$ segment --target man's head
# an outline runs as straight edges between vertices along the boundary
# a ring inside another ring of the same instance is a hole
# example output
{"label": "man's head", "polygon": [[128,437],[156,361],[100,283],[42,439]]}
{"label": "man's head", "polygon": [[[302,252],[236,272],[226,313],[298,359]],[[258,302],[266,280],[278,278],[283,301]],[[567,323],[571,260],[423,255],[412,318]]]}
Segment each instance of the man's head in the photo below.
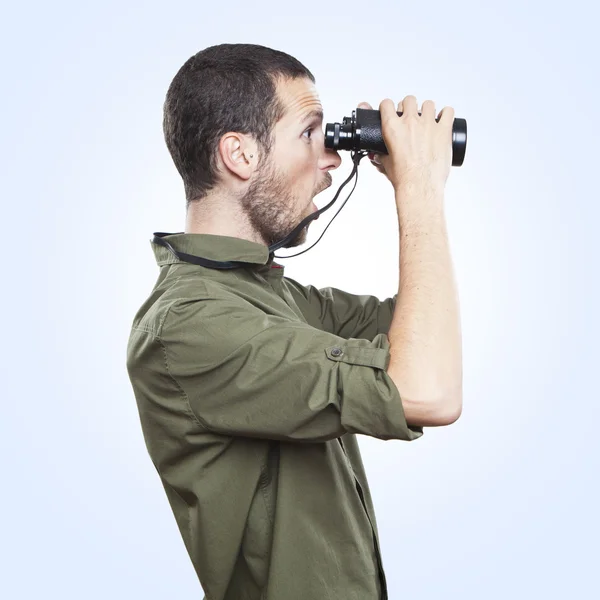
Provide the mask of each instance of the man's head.
{"label": "man's head", "polygon": [[[170,85],[165,102],[163,124],[166,143],[184,183],[188,215],[192,211],[205,232],[246,237],[270,245],[286,237],[300,221],[313,212],[312,198],[332,183],[329,170],[337,168],[342,160],[336,152],[324,148],[322,124],[322,108],[314,83],[314,77],[298,60],[284,53],[261,46],[246,44],[224,44],[205,49],[189,59],[181,68]],[[305,242],[305,229],[286,248]]]}

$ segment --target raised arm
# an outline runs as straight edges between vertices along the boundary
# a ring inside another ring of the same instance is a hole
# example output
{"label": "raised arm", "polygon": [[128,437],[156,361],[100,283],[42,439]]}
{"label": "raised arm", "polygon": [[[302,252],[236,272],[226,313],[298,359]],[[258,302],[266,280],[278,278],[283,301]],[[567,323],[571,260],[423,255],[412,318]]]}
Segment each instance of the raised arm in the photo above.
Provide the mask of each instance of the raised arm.
{"label": "raised arm", "polygon": [[[388,373],[399,389],[408,423],[416,425],[433,426],[450,424],[459,418],[462,407],[462,367],[461,332],[458,297],[448,241],[444,211],[442,207],[443,190],[429,187],[422,183],[407,183],[396,188],[400,233],[400,267],[398,296],[388,336],[391,344],[391,357]],[[414,201],[439,205],[439,209],[421,217],[403,211],[402,206]]]}
{"label": "raised arm", "polygon": [[462,350],[459,302],[448,242],[444,210],[444,189],[452,161],[452,131],[455,110],[446,106],[435,120],[435,104],[429,100],[424,102],[419,114],[415,96],[407,96],[398,105],[399,117],[392,100],[384,99],[380,105],[382,132],[389,154],[371,155],[372,162],[391,182],[394,188],[400,232],[399,288],[389,333],[391,359],[387,371],[399,390],[408,424],[424,426],[447,425],[458,419],[462,410]]}

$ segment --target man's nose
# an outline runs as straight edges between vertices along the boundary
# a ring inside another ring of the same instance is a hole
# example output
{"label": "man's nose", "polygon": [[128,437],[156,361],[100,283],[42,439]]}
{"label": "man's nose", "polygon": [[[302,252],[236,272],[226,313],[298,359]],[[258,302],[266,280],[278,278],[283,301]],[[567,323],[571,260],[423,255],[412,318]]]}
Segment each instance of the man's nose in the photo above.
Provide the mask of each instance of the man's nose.
{"label": "man's nose", "polygon": [[338,151],[328,148],[326,148],[324,152],[321,160],[322,164],[321,168],[328,171],[336,169],[340,166],[341,162],[341,158]]}

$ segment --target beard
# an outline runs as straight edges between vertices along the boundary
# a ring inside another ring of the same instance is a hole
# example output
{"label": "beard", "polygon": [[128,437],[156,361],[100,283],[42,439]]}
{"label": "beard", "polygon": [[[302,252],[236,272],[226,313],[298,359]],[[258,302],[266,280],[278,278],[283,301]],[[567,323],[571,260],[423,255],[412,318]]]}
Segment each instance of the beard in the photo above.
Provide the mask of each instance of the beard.
{"label": "beard", "polygon": [[[251,226],[260,236],[264,243],[270,246],[284,239],[303,220],[294,211],[297,202],[291,191],[289,182],[275,167],[272,163],[268,163],[265,168],[250,185],[248,190],[241,200],[242,209]],[[306,240],[309,223],[294,237],[282,248],[292,248],[303,244]],[[331,183],[331,175],[326,173],[327,188]]]}

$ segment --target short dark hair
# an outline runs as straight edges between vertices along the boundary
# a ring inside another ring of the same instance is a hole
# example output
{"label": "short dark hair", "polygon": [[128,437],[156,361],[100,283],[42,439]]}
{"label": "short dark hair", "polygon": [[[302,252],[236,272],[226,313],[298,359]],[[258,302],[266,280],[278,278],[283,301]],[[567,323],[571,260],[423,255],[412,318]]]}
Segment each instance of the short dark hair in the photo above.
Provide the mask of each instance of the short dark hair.
{"label": "short dark hair", "polygon": [[252,135],[264,153],[264,160],[272,149],[274,126],[284,113],[285,108],[277,97],[276,86],[278,79],[308,78],[314,83],[315,79],[311,72],[295,58],[281,51],[254,44],[222,44],[206,48],[188,59],[179,70],[169,86],[164,104],[163,128],[166,144],[184,184],[187,208],[192,201],[203,198],[217,183],[216,171],[218,144],[221,137],[229,131]]}

